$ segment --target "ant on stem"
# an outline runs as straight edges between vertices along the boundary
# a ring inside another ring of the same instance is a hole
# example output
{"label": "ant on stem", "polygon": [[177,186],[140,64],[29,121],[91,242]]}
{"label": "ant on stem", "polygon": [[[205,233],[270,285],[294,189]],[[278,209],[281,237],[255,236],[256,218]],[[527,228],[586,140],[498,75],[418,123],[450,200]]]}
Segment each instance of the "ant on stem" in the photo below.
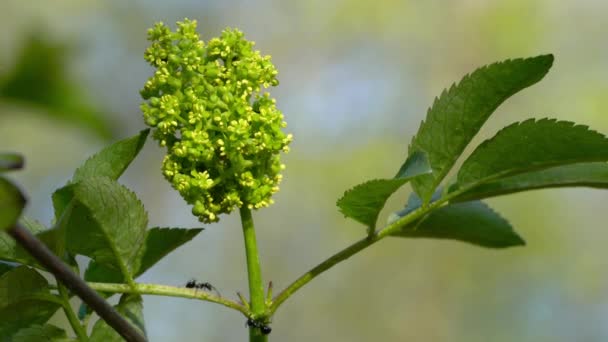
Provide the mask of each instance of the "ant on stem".
{"label": "ant on stem", "polygon": [[263,323],[252,319],[253,318],[248,318],[247,322],[246,323],[246,327],[252,327],[260,329],[260,330],[263,335],[267,335],[271,333],[272,329],[268,325],[264,324]]}
{"label": "ant on stem", "polygon": [[221,295],[217,289],[214,286],[207,282],[198,282],[194,279],[192,279],[187,282],[185,286],[186,288],[195,289],[203,289],[207,291],[215,291],[219,298]]}

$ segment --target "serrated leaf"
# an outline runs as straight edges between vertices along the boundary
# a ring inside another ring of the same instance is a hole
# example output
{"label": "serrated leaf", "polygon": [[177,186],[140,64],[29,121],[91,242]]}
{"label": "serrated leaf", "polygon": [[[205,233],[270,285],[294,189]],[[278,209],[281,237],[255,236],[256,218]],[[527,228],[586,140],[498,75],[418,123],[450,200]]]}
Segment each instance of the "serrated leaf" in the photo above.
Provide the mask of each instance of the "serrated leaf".
{"label": "serrated leaf", "polygon": [[25,198],[19,189],[10,181],[0,176],[0,230],[9,229],[18,219],[22,212],[26,202]]}
{"label": "serrated leaf", "polygon": [[15,170],[23,168],[24,162],[23,156],[13,153],[0,153],[0,172]]}
{"label": "serrated leaf", "polygon": [[[189,229],[181,228],[162,228],[156,227],[148,230],[146,236],[146,240],[141,249],[139,250],[137,260],[134,264],[140,266],[134,273],[134,278],[139,276],[150,268],[171,252],[192,239],[202,231],[202,228]],[[120,283],[125,281],[118,269],[101,265],[93,260],[89,265],[85,273],[85,280],[92,282],[103,282]]]}
{"label": "serrated leaf", "polygon": [[44,324],[55,312],[60,307],[61,303],[60,299],[50,293],[47,281],[37,272],[25,266],[21,266],[11,271],[7,272],[0,277],[0,336],[10,336],[21,329],[28,327],[34,324]]}
{"label": "serrated leaf", "polygon": [[[33,257],[16,242],[10,235],[3,231],[0,231],[0,260],[8,261],[33,266],[38,268],[42,268]],[[32,233],[37,234],[43,231],[45,227],[37,221],[26,217],[21,217],[19,221],[23,227]]]}
{"label": "serrated leaf", "polygon": [[443,92],[440,97],[436,98],[409,147],[410,154],[420,150],[427,152],[433,174],[420,177],[412,182],[414,189],[425,202],[429,201],[430,197],[466,147],[492,113],[507,99],[519,91],[540,81],[549,70],[553,62],[553,55],[543,55],[532,58],[508,60],[483,67],[464,77],[458,84]]}
{"label": "serrated leaf", "polygon": [[146,241],[140,253],[141,257],[141,262],[139,270],[137,272],[138,275],[142,274],[167,255],[176,249],[189,241],[199,234],[204,229],[200,228],[189,229],[179,228],[164,228],[156,227],[147,231]]}
{"label": "serrated leaf", "polygon": [[587,187],[604,189],[608,189],[608,163],[602,162],[592,162],[554,167],[547,169],[525,173],[503,178],[490,182],[481,184],[455,197],[452,201],[466,201],[497,196],[519,192],[546,188],[569,187]]}
{"label": "serrated leaf", "polygon": [[[119,304],[115,306],[118,312],[144,336],[146,336],[145,327],[143,316],[143,302],[141,296],[135,295],[122,295]],[[100,319],[95,323],[89,341],[92,342],[124,342],[123,338],[104,321]]]}
{"label": "serrated leaf", "polygon": [[393,193],[410,180],[421,175],[431,172],[426,156],[421,152],[417,152],[407,160],[393,179],[376,179],[362,183],[345,192],[343,196],[337,201],[337,205],[343,214],[367,226],[370,233],[374,229],[379,214],[388,199]]}
{"label": "serrated leaf", "polygon": [[484,247],[495,248],[502,248],[516,246],[525,244],[524,240],[516,233],[508,222],[481,201],[473,201],[448,205],[433,211],[414,224],[405,227],[392,235],[397,237],[447,239],[458,240]]}
{"label": "serrated leaf", "polygon": [[91,157],[79,168],[75,172],[72,182],[77,182],[84,179],[94,177],[107,177],[116,180],[118,179],[138,154],[143,146],[150,130],[148,129],[142,131],[137,135],[117,142],[110,145]]}
{"label": "serrated leaf", "polygon": [[579,125],[569,122],[544,119],[537,121],[533,119],[513,124],[502,129],[494,137],[482,142],[463,164],[457,175],[457,182],[449,190],[453,191],[509,176],[556,166],[587,162],[608,161],[608,138],[597,132],[589,130],[586,126]]}
{"label": "serrated leaf", "polygon": [[88,256],[98,263],[119,269],[125,277],[130,278],[138,267],[135,263],[138,252],[145,240],[147,220],[147,215],[141,203],[134,193],[115,181],[106,177],[86,179],[65,188],[74,199],[72,212],[65,224],[66,234],[66,248],[70,253]]}
{"label": "serrated leaf", "polygon": [[11,342],[63,342],[74,341],[69,339],[65,331],[65,330],[49,324],[44,325],[34,325],[30,327],[19,330],[12,338]]}

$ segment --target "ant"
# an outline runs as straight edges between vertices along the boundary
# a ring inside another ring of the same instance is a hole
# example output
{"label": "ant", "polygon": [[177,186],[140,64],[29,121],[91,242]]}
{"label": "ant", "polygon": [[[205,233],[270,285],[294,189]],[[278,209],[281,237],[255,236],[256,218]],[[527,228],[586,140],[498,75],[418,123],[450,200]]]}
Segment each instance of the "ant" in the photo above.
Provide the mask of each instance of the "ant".
{"label": "ant", "polygon": [[198,282],[194,279],[192,279],[187,282],[185,286],[186,288],[197,289],[203,289],[209,291],[214,291],[221,297],[218,290],[212,285],[210,283],[206,282]]}
{"label": "ant", "polygon": [[246,327],[250,327],[259,328],[261,332],[263,335],[267,335],[271,333],[272,329],[268,326],[258,321],[251,319],[253,318],[248,318],[247,322],[246,323]]}

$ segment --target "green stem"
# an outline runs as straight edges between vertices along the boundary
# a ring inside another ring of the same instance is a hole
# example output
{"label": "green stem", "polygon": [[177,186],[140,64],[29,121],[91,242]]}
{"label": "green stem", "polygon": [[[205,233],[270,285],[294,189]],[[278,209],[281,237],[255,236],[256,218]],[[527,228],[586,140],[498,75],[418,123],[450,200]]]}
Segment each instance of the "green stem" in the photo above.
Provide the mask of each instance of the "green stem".
{"label": "green stem", "polygon": [[269,315],[272,316],[281,304],[302,287],[315,278],[324,272],[355,254],[399,230],[427,214],[432,210],[436,209],[449,200],[448,196],[427,206],[418,209],[390,224],[378,232],[356,242],[322,262],[304,274],[297,279],[275,297],[269,308]]}
{"label": "green stem", "polygon": [[[249,284],[250,300],[250,305],[253,319],[266,319],[266,311],[265,298],[258,251],[253,220],[251,210],[244,206],[240,210],[245,246]],[[250,342],[267,342],[267,336],[262,334],[259,328],[250,326],[249,329]]]}
{"label": "green stem", "polygon": [[219,304],[238,311],[242,313],[246,316],[250,316],[250,311],[245,308],[244,306],[225,298],[220,297],[205,291],[180,287],[151,284],[136,283],[132,286],[128,284],[106,283],[99,283],[91,282],[87,285],[93,289],[100,292],[121,293],[127,293],[147,295],[155,295],[175,297],[188,298],[202,300]]}
{"label": "green stem", "polygon": [[64,285],[57,281],[58,285],[58,290],[63,302],[62,306],[65,314],[72,328],[77,336],[79,341],[85,342],[88,341],[88,338],[85,327],[81,324],[70,303],[69,296],[67,290]]}

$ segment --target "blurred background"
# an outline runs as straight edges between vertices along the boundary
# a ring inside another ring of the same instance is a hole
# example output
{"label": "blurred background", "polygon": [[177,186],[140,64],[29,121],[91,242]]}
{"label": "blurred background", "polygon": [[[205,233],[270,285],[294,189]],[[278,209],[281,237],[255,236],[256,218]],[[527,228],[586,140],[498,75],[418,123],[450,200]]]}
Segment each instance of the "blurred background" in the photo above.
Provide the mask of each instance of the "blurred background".
{"label": "blurred background", "polygon": [[[476,67],[503,59],[555,53],[555,66],[543,81],[508,100],[489,121],[471,147],[509,123],[531,117],[552,117],[580,122],[608,135],[608,47],[606,43],[608,2],[597,0],[561,1],[537,0],[400,1],[349,0],[335,1],[227,0],[219,2],[184,0],[165,1],[73,0],[37,1],[2,0],[0,15],[0,150],[21,152],[28,158],[25,171],[13,175],[31,197],[27,214],[49,225],[52,216],[50,193],[64,184],[85,158],[110,142],[136,134],[143,126],[138,91],[153,71],[142,59],[147,28],[160,19],[171,25],[185,17],[199,20],[199,31],[205,40],[218,35],[225,26],[240,27],[264,54],[272,54],[282,84],[272,91],[295,137],[291,152],[283,158],[288,167],[274,206],[255,213],[264,275],[279,291],[309,268],[363,236],[364,227],[342,217],[334,203],[344,190],[368,178],[392,176],[405,158],[407,146],[435,95]],[[272,325],[272,341],[608,341],[608,264],[605,254],[608,192],[588,189],[534,191],[487,201],[509,220],[527,240],[527,247],[494,251],[448,241],[388,239],[355,256],[303,288],[279,310]],[[235,297],[235,291],[248,292],[239,215],[225,217],[142,276],[139,281],[181,286],[191,277],[214,284],[224,296]],[[143,303],[150,341],[246,341],[245,317],[211,303],[148,295]],[[150,215],[150,226],[199,227],[189,208],[159,174],[163,151],[151,140],[121,180],[141,197]],[[410,189],[405,188],[392,197],[380,220],[404,204]]]}

